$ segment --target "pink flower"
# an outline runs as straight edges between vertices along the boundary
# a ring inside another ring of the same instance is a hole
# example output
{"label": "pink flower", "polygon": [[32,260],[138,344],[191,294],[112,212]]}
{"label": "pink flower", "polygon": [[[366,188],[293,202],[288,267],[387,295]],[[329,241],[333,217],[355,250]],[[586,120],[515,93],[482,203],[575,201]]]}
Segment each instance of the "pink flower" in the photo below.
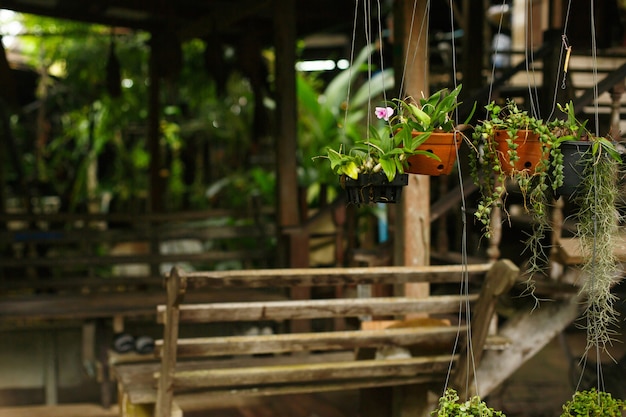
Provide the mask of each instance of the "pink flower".
{"label": "pink flower", "polygon": [[392,115],[393,115],[394,111],[391,107],[376,107],[375,110],[375,114],[378,119],[383,119],[387,122]]}

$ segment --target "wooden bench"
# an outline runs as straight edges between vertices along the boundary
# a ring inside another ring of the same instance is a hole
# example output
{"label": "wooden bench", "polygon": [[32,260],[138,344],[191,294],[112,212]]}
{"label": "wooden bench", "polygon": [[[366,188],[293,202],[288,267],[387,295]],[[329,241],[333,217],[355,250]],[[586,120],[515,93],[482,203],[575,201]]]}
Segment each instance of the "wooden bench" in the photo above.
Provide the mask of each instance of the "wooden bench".
{"label": "wooden bench", "polygon": [[[45,327],[46,332],[53,333],[58,326],[81,326],[83,334],[82,361],[89,375],[94,374],[93,369],[99,369],[102,389],[102,403],[106,408],[110,402],[108,368],[110,361],[107,350],[115,333],[123,332],[125,319],[154,321],[155,305],[167,301],[163,289],[164,273],[175,263],[195,268],[216,269],[225,261],[230,268],[267,267],[274,254],[270,243],[275,235],[273,216],[267,208],[254,211],[206,210],[189,212],[140,214],[114,213],[104,214],[48,212],[44,211],[28,213],[24,210],[0,215],[0,325],[5,329]],[[46,344],[46,351],[46,404],[57,403],[57,346]],[[227,297],[233,298],[233,294],[197,293],[193,295],[197,302],[206,302]]]}
{"label": "wooden bench", "polygon": [[[474,361],[478,364],[487,339],[489,325],[494,314],[496,299],[510,289],[520,271],[508,259],[491,264],[408,267],[332,268],[197,272],[186,273],[175,267],[167,279],[167,304],[158,306],[158,320],[164,325],[163,340],[157,342],[156,353],[161,362],[116,365],[121,416],[167,416],[182,414],[176,399],[190,393],[200,393],[205,398],[238,395],[272,395],[403,386],[442,389],[450,365],[454,363],[451,382],[461,391],[471,384],[474,366],[468,366],[468,355],[464,355],[466,335],[471,334]],[[201,304],[185,304],[185,296],[201,288],[287,288],[299,286],[350,286],[380,284],[401,285],[415,282],[430,283],[434,294],[424,298],[390,297],[205,303]],[[205,335],[188,338],[183,332],[202,323],[260,323],[318,319],[357,318],[366,316],[398,318],[409,313],[428,314],[432,317],[448,318],[453,322],[459,317],[459,325],[411,326],[374,330],[362,330],[358,324],[350,330],[335,331],[326,329],[304,333],[281,333],[254,335]],[[375,359],[374,354],[383,346],[409,347],[412,355],[399,359]],[[392,415],[389,411],[379,412],[392,404],[365,404],[373,395],[362,395],[362,415]],[[480,293],[459,294],[460,283],[466,278],[473,288],[481,288]],[[470,333],[467,316],[458,313],[467,301],[472,303]],[[443,291],[454,287],[453,293]],[[459,348],[453,353],[455,343]]]}

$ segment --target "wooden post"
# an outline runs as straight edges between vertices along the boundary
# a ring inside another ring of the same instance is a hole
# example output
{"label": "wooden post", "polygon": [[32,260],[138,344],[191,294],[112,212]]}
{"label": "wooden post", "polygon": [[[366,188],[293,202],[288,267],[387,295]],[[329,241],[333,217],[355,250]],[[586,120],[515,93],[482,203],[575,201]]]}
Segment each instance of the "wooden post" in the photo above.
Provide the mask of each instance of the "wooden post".
{"label": "wooden post", "polygon": [[469,346],[462,352],[451,384],[456,388],[460,398],[464,400],[477,393],[478,388],[474,382],[474,373],[481,360],[491,320],[495,312],[496,302],[499,296],[509,291],[514,284],[519,274],[519,268],[507,259],[497,261],[487,273],[479,298],[475,305],[471,318],[473,322],[471,327],[472,331],[468,342]]}
{"label": "wooden post", "polygon": [[[276,101],[277,125],[278,131],[276,143],[277,178],[277,218],[279,237],[279,256],[286,252],[286,259],[281,259],[280,266],[301,267],[307,267],[309,258],[308,251],[308,236],[305,230],[299,228],[300,222],[300,214],[298,208],[298,188],[296,171],[297,121],[297,107],[295,67],[296,37],[295,0],[274,0],[274,40],[276,51]],[[291,295],[293,299],[310,299],[310,288],[292,288]],[[307,331],[309,322],[296,321],[291,323],[292,331]]]}
{"label": "wooden post", "polygon": [[[429,95],[428,80],[428,34],[422,24],[425,20],[427,1],[423,0],[412,1],[404,0],[400,2],[400,13],[395,13],[401,21],[395,23],[402,32],[402,36],[397,37],[402,43],[403,56],[400,57],[397,68],[402,68],[406,67],[404,92],[400,95],[419,97]],[[428,265],[430,257],[430,176],[409,175],[409,184],[403,191],[401,221],[402,227],[398,229],[403,232],[399,236],[403,242],[402,248],[403,264],[409,266]],[[429,294],[429,284],[406,284],[405,289],[406,296],[423,297]],[[406,60],[406,66],[402,63]]]}
{"label": "wooden post", "polygon": [[158,389],[155,410],[155,417],[171,417],[173,400],[173,388],[172,386],[175,373],[176,363],[179,326],[180,307],[186,288],[186,277],[181,276],[181,271],[175,267],[167,278],[166,286],[167,288],[167,304],[166,315],[164,323],[164,331],[163,346],[161,354],[161,367],[158,379]]}
{"label": "wooden post", "polygon": [[[400,44],[401,48],[393,48],[399,54],[393,56],[397,80],[404,76],[404,91],[399,91],[399,96],[411,96],[418,98],[429,94],[428,81],[428,31],[427,0],[400,0],[395,2],[394,17],[394,37]],[[395,246],[396,263],[409,266],[428,265],[430,256],[430,177],[420,175],[409,175],[409,182],[403,191],[402,202],[398,206]],[[420,417],[425,414],[428,407],[427,387],[417,384],[396,389],[383,387],[379,390],[362,390],[361,412],[364,417],[385,414],[395,417]],[[405,284],[404,290],[406,297],[424,297],[429,295],[429,284]]]}
{"label": "wooden post", "polygon": [[[429,265],[430,259],[430,177],[422,175],[409,175],[409,182],[403,193],[402,203],[401,226],[403,245],[403,264],[408,266]],[[428,0],[402,0],[401,4],[404,21],[395,23],[404,31],[404,36],[400,38],[403,46],[404,56],[399,62],[406,60],[404,95],[418,97],[429,95],[428,24],[422,24],[428,21],[427,8]],[[420,417],[425,414],[424,410],[428,408],[427,388],[418,384],[399,388],[394,391],[394,396],[392,414],[398,417]],[[422,284],[405,284],[405,293],[406,297],[427,297],[431,288],[427,282]]]}

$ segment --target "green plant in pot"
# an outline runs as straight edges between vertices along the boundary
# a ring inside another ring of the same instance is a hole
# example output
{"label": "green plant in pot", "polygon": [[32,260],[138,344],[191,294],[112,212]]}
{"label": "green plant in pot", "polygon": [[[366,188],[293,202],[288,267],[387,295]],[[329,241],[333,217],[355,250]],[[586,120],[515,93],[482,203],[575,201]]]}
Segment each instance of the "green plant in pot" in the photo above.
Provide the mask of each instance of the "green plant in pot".
{"label": "green plant in pot", "polygon": [[504,417],[505,415],[502,411],[496,410],[487,406],[485,402],[481,400],[479,396],[474,396],[462,403],[457,393],[454,389],[449,388],[445,392],[439,399],[437,409],[431,412],[431,416],[436,417],[483,417],[500,416]]}
{"label": "green plant in pot", "polygon": [[557,138],[556,144],[561,150],[560,166],[562,173],[564,186],[556,189],[557,195],[562,194],[570,199],[575,207],[573,215],[576,221],[576,235],[579,239],[583,256],[582,270],[585,278],[581,286],[581,292],[584,296],[586,305],[585,312],[588,348],[595,346],[603,347],[611,343],[618,314],[614,309],[615,296],[611,289],[620,275],[619,263],[614,251],[617,242],[619,213],[617,209],[619,194],[618,178],[620,165],[622,160],[615,143],[607,138],[596,136],[586,129],[586,122],[580,122],[576,117],[572,102],[558,108],[568,117],[550,122],[549,125]]}
{"label": "green plant in pot", "polygon": [[587,391],[579,391],[575,392],[571,399],[566,402],[562,407],[563,412],[560,417],[621,417],[624,410],[626,410],[626,402],[620,399],[614,398],[610,393],[597,390],[594,388]]}
{"label": "green plant in pot", "polygon": [[329,160],[333,171],[340,176],[341,185],[347,192],[349,203],[359,204],[372,202],[395,203],[400,199],[402,187],[408,185],[408,175],[403,172],[407,162],[407,157],[419,151],[415,150],[420,143],[420,138],[411,138],[403,141],[401,137],[381,134],[374,126],[370,126],[370,138],[358,143],[346,153],[329,148],[326,156]]}
{"label": "green plant in pot", "polygon": [[597,346],[604,348],[607,344],[611,345],[618,314],[614,308],[615,296],[611,290],[621,276],[621,268],[614,250],[618,243],[618,221],[620,215],[616,207],[619,195],[618,180],[619,169],[621,161],[612,142],[604,138],[591,138],[592,146],[582,157],[588,162],[583,164],[582,179],[573,200],[577,208],[576,216],[577,226],[576,234],[580,241],[583,257],[581,268],[585,277],[581,287],[581,292],[585,298],[586,307],[585,311],[588,347]]}
{"label": "green plant in pot", "polygon": [[406,172],[410,173],[435,176],[449,174],[454,166],[457,156],[457,152],[465,136],[462,132],[472,117],[475,110],[475,103],[472,110],[463,123],[457,125],[453,117],[454,110],[462,103],[457,100],[463,85],[459,85],[451,91],[444,89],[438,91],[430,96],[416,100],[409,98],[403,100],[393,99],[390,107],[397,115],[390,120],[390,129],[394,135],[407,137],[412,136],[420,136],[426,140],[419,146],[418,150],[426,151],[430,154],[423,154],[419,153],[409,157]]}
{"label": "green plant in pot", "polygon": [[508,193],[507,186],[517,188],[522,197],[524,211],[532,217],[532,230],[525,244],[529,254],[527,273],[529,277],[529,291],[534,293],[534,282],[531,278],[535,274],[543,271],[547,256],[544,250],[544,240],[550,224],[549,207],[553,194],[553,190],[562,183],[562,170],[550,161],[560,161],[560,148],[554,145],[557,139],[544,121],[531,115],[512,101],[507,101],[506,105],[501,106],[493,102],[486,106],[487,117],[476,125],[472,137],[472,145],[475,151],[470,153],[470,172],[475,184],[479,187],[480,197],[475,215],[483,227],[484,237],[491,238],[493,228],[492,216],[493,210],[503,208]]}
{"label": "green plant in pot", "polygon": [[[434,132],[448,130],[454,132],[451,113],[458,105],[457,99],[461,86],[451,91],[441,90],[417,103],[410,100],[393,99],[388,107],[375,107],[375,114],[381,126],[369,125],[369,138],[357,143],[347,153],[342,149],[337,150],[328,148],[325,157],[329,159],[333,171],[340,176],[342,185],[348,192],[349,201],[357,204],[371,202],[395,202],[399,199],[401,187],[408,184],[407,170],[410,158],[417,156],[440,161],[439,157],[429,149],[422,148]],[[390,185],[397,188],[391,193],[380,190]],[[414,166],[421,164],[414,162]]]}

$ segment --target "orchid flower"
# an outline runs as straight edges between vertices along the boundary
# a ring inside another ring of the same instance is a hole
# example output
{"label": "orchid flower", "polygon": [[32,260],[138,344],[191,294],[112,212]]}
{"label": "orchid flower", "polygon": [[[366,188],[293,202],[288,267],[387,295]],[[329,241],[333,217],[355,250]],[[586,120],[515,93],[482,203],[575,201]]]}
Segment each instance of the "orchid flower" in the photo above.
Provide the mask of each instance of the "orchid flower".
{"label": "orchid flower", "polygon": [[378,119],[382,119],[386,121],[388,121],[391,116],[392,116],[394,112],[393,108],[389,107],[376,107],[375,110],[375,114]]}

